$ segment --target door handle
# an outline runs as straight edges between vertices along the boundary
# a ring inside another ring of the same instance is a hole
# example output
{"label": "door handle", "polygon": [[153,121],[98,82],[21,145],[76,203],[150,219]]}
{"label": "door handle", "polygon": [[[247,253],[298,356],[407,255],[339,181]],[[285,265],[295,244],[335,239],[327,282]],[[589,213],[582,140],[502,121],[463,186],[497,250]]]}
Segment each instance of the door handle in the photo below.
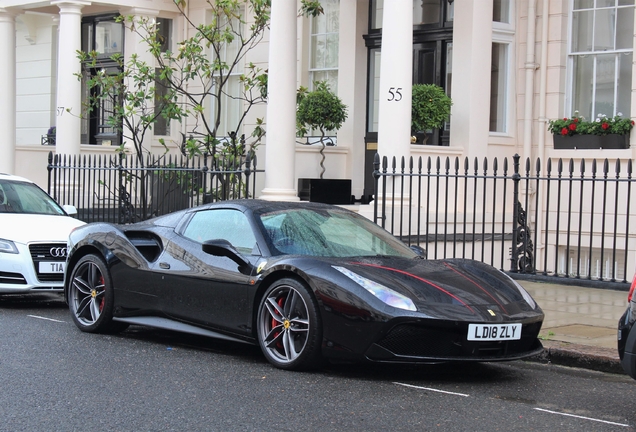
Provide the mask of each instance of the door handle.
{"label": "door handle", "polygon": [[165,269],[170,269],[170,264],[169,264],[165,262],[160,262],[159,265],[160,268]]}

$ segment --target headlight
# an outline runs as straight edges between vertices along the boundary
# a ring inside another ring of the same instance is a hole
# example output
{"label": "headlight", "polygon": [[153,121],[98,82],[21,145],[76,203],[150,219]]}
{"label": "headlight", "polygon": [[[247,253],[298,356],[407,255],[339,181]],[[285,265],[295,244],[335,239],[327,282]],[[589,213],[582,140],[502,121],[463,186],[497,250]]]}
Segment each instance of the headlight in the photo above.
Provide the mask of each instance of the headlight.
{"label": "headlight", "polygon": [[8,253],[17,254],[19,253],[17,248],[13,242],[9,240],[0,239],[0,253]]}
{"label": "headlight", "polygon": [[415,311],[418,310],[411,299],[393,290],[378,283],[363,277],[345,268],[337,266],[332,266],[332,267],[351,279],[386,304],[390,306],[406,310]]}
{"label": "headlight", "polygon": [[512,279],[509,275],[502,271],[500,272],[504,275],[505,275],[518,290],[526,302],[530,305],[532,309],[536,309],[536,304],[535,302],[530,295],[516,280]]}

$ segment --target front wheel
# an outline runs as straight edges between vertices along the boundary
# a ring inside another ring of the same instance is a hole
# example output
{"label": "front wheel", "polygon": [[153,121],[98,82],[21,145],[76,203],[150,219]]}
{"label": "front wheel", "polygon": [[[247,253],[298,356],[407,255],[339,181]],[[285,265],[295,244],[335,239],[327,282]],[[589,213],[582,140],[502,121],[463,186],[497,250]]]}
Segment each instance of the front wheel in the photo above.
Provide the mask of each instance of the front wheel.
{"label": "front wheel", "polygon": [[320,360],[320,356],[322,333],[322,326],[316,300],[306,286],[295,279],[286,278],[278,281],[268,288],[260,303],[257,321],[258,340],[262,350],[269,362],[279,368],[289,370],[305,370],[316,366]]}
{"label": "front wheel", "polygon": [[102,258],[96,255],[87,255],[79,260],[72,271],[69,283],[68,299],[69,307],[73,320],[79,329],[85,332],[96,333],[114,333],[122,331],[127,328],[127,324],[112,321],[113,314],[114,296],[112,283],[108,269]]}

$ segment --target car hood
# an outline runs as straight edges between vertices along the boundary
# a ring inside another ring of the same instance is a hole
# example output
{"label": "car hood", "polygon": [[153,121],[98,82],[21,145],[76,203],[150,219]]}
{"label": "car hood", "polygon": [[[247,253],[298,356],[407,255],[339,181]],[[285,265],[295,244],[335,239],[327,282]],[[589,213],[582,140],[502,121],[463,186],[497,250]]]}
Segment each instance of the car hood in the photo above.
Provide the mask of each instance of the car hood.
{"label": "car hood", "polygon": [[372,280],[411,298],[419,309],[428,308],[434,304],[456,305],[474,312],[478,309],[498,311],[506,316],[535,309],[534,302],[523,288],[497,269],[477,261],[456,259],[440,260],[410,259],[385,257],[387,258],[362,258],[358,260],[350,260],[343,266],[359,275]]}
{"label": "car hood", "polygon": [[66,242],[72,229],[85,224],[81,221],[67,216],[9,213],[0,214],[0,238],[6,239],[25,244],[34,241],[57,242]]}

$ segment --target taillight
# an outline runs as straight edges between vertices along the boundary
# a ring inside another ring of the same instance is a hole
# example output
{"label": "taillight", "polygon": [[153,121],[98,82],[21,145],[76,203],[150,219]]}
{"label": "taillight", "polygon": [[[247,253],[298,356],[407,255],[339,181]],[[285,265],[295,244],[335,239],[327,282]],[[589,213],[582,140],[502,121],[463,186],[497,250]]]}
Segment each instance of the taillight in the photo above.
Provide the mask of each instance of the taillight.
{"label": "taillight", "polygon": [[636,286],[636,274],[635,274],[631,285],[630,288],[628,296],[628,302],[631,302]]}

